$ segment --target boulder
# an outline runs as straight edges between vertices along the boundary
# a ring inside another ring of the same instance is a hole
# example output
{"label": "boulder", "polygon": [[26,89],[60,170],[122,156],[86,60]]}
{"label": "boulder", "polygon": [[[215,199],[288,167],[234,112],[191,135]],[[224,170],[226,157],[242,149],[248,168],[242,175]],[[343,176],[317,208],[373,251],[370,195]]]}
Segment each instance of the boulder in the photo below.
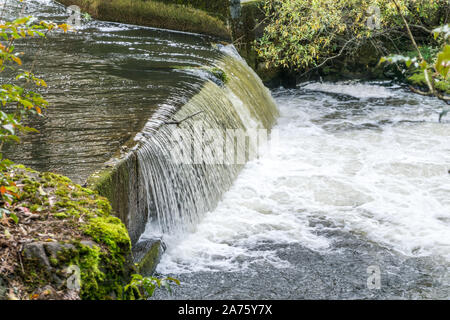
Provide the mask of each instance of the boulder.
{"label": "boulder", "polygon": [[156,267],[160,260],[161,256],[165,249],[165,245],[160,238],[148,238],[146,239],[141,239],[133,246],[132,250],[132,254],[133,262],[137,269],[137,272],[143,275],[150,275],[154,273]]}
{"label": "boulder", "polygon": [[49,243],[44,243],[44,248],[48,257],[55,259],[58,259],[58,256],[65,251],[76,251],[76,249],[74,245],[55,242],[47,242]]}
{"label": "boulder", "polygon": [[35,242],[31,243],[25,244],[23,249],[22,254],[24,258],[24,263],[28,264],[29,263],[35,263],[41,267],[43,267],[46,271],[51,272],[51,266],[45,251],[44,247],[44,243],[40,242]]}

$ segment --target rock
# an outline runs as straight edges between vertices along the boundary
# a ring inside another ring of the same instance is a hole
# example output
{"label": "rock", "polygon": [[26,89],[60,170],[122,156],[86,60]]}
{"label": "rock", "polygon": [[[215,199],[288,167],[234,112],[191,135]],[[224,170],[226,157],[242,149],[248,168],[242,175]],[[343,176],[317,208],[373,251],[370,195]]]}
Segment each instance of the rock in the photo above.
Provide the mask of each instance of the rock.
{"label": "rock", "polygon": [[133,263],[136,265],[138,273],[145,275],[151,275],[155,271],[156,267],[160,260],[162,254],[165,248],[164,244],[161,239],[157,238],[158,239],[141,239],[133,246],[132,251]]}
{"label": "rock", "polygon": [[65,280],[62,279],[55,274],[52,274],[51,278],[52,282],[52,283],[58,290],[62,289],[65,285],[66,284]]}
{"label": "rock", "polygon": [[59,255],[63,252],[68,250],[72,251],[76,251],[76,249],[74,245],[70,244],[66,244],[55,242],[49,242],[44,244],[44,248],[48,257],[55,259],[57,259]]}
{"label": "rock", "polygon": [[96,242],[89,240],[84,240],[80,241],[81,244],[85,246],[87,246],[91,248],[95,247],[93,246],[100,247],[99,244],[96,243]]}
{"label": "rock", "polygon": [[34,262],[41,266],[45,268],[45,270],[49,272],[51,271],[51,267],[44,248],[44,244],[40,242],[35,242],[31,243],[25,244],[23,249],[22,254],[24,258],[24,263],[34,263]]}

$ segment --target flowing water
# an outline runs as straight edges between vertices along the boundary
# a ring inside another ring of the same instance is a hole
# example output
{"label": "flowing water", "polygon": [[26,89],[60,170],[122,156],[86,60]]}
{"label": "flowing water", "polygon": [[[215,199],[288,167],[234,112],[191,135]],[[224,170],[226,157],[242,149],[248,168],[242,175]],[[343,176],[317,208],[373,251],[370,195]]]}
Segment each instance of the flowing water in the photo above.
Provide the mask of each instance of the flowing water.
{"label": "flowing water", "polygon": [[[442,106],[438,101],[414,95],[398,87],[385,84],[342,83],[332,84],[311,83],[294,90],[277,89],[273,93],[281,113],[274,131],[270,151],[247,164],[242,172],[216,209],[206,214],[193,232],[165,237],[167,249],[156,271],[162,274],[171,274],[183,282],[172,297],[160,294],[155,298],[205,299],[242,298],[246,299],[315,298],[450,298],[449,269],[450,261],[450,121],[437,123],[437,112]],[[368,267],[380,269],[381,289],[367,288]]]}
{"label": "flowing water", "polygon": [[[217,61],[217,66],[227,74],[227,80],[221,83],[207,82],[197,94],[172,117],[179,121],[193,115],[197,116],[177,125],[160,125],[160,121],[169,120],[157,113],[151,118],[141,134],[141,145],[138,151],[140,184],[145,185],[147,210],[152,215],[143,238],[152,238],[167,234],[176,234],[195,227],[205,213],[214,209],[224,192],[228,190],[245,163],[245,158],[252,158],[249,154],[242,153],[243,161],[238,161],[239,156],[235,150],[245,150],[247,143],[245,139],[253,129],[255,135],[254,143],[247,142],[252,154],[256,154],[258,147],[258,130],[267,133],[275,121],[278,112],[268,89],[264,87],[261,81],[246,63],[234,52],[232,47],[224,48],[226,56]],[[236,139],[237,133],[242,133],[243,139]],[[227,141],[232,147],[226,148]],[[164,109],[163,115],[168,111]]]}

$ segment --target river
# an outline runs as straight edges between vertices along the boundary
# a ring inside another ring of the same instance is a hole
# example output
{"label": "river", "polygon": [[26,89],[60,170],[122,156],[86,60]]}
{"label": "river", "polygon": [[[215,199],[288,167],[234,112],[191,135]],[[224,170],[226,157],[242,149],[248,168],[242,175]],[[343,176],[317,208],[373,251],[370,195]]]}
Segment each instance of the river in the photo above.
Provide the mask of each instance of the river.
{"label": "river", "polygon": [[[145,177],[148,188],[157,186],[158,208],[166,208],[163,199],[172,200],[168,208],[177,209],[181,218],[189,209],[195,213],[195,223],[179,232],[163,234],[163,240],[167,248],[157,269],[157,274],[174,276],[183,282],[171,295],[159,290],[153,299],[343,299],[366,298],[422,299],[449,298],[450,236],[450,119],[438,123],[438,113],[444,106],[437,100],[412,94],[403,88],[388,82],[356,82],[306,83],[295,89],[274,89],[272,93],[281,114],[272,132],[270,147],[256,159],[248,162],[234,182],[235,169],[228,177],[222,176],[224,188],[233,185],[224,195],[218,187],[213,196],[222,199],[216,208],[205,213],[203,208],[215,207],[215,201],[201,206],[199,199],[217,179],[217,171],[208,169],[210,182],[201,184],[202,175],[166,165],[160,168],[175,168],[177,172],[157,171],[167,180],[152,181],[152,177]],[[49,41],[33,40],[23,48],[26,53],[38,52],[37,70],[50,86],[43,93],[51,105],[43,118],[32,118],[30,124],[40,129],[40,134],[25,136],[22,144],[11,147],[8,153],[13,159],[39,170],[50,170],[67,175],[77,182],[82,182],[142,130],[154,113],[169,105],[173,110],[184,104],[206,84],[207,90],[201,101],[206,114],[210,105],[233,109],[237,124],[263,105],[254,105],[265,93],[253,95],[249,87],[249,69],[236,59],[228,56],[234,90],[214,84],[206,77],[183,68],[210,65],[223,54],[212,45],[209,37],[89,20],[75,33],[53,35]],[[64,7],[51,1],[27,1],[27,11],[59,22],[66,20]],[[163,149],[164,143],[156,145],[149,139],[146,146]],[[372,286],[370,280],[375,276],[381,284]],[[173,199],[188,199],[185,204]],[[227,110],[221,110],[225,119]]]}
{"label": "river", "polygon": [[[406,299],[449,298],[450,226],[450,122],[437,123],[438,112],[443,106],[439,101],[415,95],[400,87],[389,83],[342,82],[338,83],[308,83],[291,90],[277,89],[272,92],[281,113],[274,131],[276,138],[267,153],[248,163],[232,187],[214,211],[207,213],[199,225],[189,233],[166,238],[167,249],[157,270],[162,275],[172,275],[182,281],[181,287],[174,287],[174,295],[158,294],[155,298],[188,299],[357,299],[363,298]],[[380,270],[381,287],[370,289],[367,284],[372,269]]]}

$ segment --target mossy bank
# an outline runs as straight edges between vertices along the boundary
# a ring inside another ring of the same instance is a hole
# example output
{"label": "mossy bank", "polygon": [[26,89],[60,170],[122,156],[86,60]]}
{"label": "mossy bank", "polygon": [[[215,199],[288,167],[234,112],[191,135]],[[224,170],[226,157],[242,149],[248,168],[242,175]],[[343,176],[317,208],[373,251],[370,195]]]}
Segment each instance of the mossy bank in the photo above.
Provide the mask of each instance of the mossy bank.
{"label": "mossy bank", "polygon": [[[204,34],[218,37],[224,39],[230,39],[230,33],[225,22],[225,16],[228,8],[227,1],[212,1],[212,4],[207,5],[206,2],[201,5],[201,1],[181,1],[127,0],[57,0],[61,3],[68,6],[73,5],[79,6],[83,12],[86,12],[96,19],[167,29]],[[223,9],[216,11],[213,9],[217,6]],[[218,14],[212,14],[213,10]],[[196,8],[197,5],[200,9]]]}
{"label": "mossy bank", "polygon": [[128,279],[128,259],[131,248],[131,242],[127,231],[120,219],[111,215],[111,207],[108,201],[91,190],[72,183],[70,179],[56,174],[39,172],[20,166],[15,166],[12,170],[0,173],[10,175],[17,187],[17,200],[10,205],[3,201],[2,206],[14,213],[14,219],[4,213],[0,221],[0,299],[113,299],[122,298],[122,289]]}

